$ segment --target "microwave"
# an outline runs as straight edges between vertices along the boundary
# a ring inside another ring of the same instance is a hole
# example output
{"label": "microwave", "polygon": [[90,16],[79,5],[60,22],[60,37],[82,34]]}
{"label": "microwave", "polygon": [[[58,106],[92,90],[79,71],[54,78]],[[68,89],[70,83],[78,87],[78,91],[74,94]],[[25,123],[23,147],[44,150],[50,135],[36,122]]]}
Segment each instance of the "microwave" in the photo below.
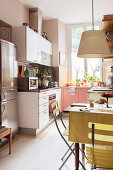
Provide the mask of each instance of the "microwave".
{"label": "microwave", "polygon": [[23,91],[34,90],[38,89],[38,77],[18,77],[18,91]]}

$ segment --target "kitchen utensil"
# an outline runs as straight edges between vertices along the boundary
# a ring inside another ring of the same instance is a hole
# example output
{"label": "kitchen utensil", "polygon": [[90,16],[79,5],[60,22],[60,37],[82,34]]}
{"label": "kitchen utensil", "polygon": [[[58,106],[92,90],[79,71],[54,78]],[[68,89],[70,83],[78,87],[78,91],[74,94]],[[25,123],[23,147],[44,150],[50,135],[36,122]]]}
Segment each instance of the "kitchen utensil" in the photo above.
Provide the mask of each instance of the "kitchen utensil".
{"label": "kitchen utensil", "polygon": [[38,82],[38,86],[41,87],[41,79],[39,77]]}
{"label": "kitchen utensil", "polygon": [[41,82],[41,86],[46,87],[48,87],[49,81],[44,78]]}
{"label": "kitchen utensil", "polygon": [[50,86],[52,89],[54,82],[53,81],[50,81]]}
{"label": "kitchen utensil", "polygon": [[53,87],[58,87],[58,82],[55,81],[53,84]]}

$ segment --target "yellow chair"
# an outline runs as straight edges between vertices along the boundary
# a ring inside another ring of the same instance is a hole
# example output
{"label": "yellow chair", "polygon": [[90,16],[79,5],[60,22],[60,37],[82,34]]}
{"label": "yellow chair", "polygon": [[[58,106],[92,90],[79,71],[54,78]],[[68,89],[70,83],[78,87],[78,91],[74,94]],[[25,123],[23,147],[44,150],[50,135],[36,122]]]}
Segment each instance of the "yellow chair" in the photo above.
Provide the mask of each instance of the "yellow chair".
{"label": "yellow chair", "polygon": [[[104,124],[96,123],[89,122],[88,124],[88,128],[91,129],[92,129],[92,133],[89,133],[87,137],[92,139],[92,146],[86,146],[87,157],[88,159],[88,163],[92,164],[91,170],[92,169],[100,168],[109,169],[113,169],[113,146],[111,146],[111,143],[113,143],[113,136],[111,136],[111,132],[113,132],[113,125]],[[106,145],[95,145],[95,140],[102,141],[104,141]]]}
{"label": "yellow chair", "polygon": [[92,166],[91,169],[101,168],[108,169],[113,169],[113,109],[112,112],[105,111],[107,112],[93,112],[88,111],[82,112],[78,110],[79,111],[70,111],[69,114],[69,140],[73,142],[80,143],[84,143],[86,146],[86,150],[88,161]]}
{"label": "yellow chair", "polygon": [[[70,146],[69,144],[65,137],[66,136],[68,136],[69,128],[69,126],[66,126],[62,118],[62,113],[60,112],[60,108],[58,104],[58,101],[55,102],[51,104],[52,109],[54,109],[53,113],[54,117],[54,120],[58,131],[60,135],[68,147],[68,149],[64,155],[61,159],[63,162],[59,169],[60,170],[61,170],[63,166],[69,158],[73,152],[74,156],[75,155],[74,150],[75,149],[71,147],[75,144],[73,142]],[[60,118],[60,119],[64,128],[64,132],[62,133],[60,129],[57,120],[58,120],[57,117],[59,114]],[[63,161],[63,160],[67,154],[68,154],[68,155],[66,159]],[[68,153],[70,150],[71,152],[69,154]]]}

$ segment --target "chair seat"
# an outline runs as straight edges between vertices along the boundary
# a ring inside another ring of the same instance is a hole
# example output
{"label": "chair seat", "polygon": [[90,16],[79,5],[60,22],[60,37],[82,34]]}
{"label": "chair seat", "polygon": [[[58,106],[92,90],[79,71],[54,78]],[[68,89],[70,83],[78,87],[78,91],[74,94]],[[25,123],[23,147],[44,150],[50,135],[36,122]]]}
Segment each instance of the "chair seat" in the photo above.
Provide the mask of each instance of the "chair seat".
{"label": "chair seat", "polygon": [[69,132],[69,126],[67,126],[63,134],[63,136],[68,136]]}

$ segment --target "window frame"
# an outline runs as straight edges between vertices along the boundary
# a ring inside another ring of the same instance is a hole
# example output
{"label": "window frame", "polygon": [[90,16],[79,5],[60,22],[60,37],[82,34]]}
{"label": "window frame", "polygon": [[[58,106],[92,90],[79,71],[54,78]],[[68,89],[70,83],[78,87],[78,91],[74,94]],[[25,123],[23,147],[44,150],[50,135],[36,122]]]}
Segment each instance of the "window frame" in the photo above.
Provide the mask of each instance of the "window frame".
{"label": "window frame", "polygon": [[[69,25],[68,30],[68,37],[69,41],[68,46],[69,54],[68,55],[70,56],[68,60],[68,64],[69,72],[68,77],[69,75],[68,80],[69,81],[71,82],[72,80],[72,68],[71,70],[72,66],[72,60],[71,62],[72,51],[72,28],[83,27],[83,30],[86,31],[88,26],[92,26],[92,23],[91,22],[87,22],[87,23],[71,24]],[[87,60],[88,59],[84,58],[84,70],[85,68],[84,72],[87,72]],[[95,21],[94,26],[98,25],[101,31],[102,26],[102,22],[96,22]],[[103,69],[102,66],[100,71],[101,71],[100,75],[101,73],[100,79],[102,82],[103,78]],[[102,59],[101,66],[103,61]]]}

